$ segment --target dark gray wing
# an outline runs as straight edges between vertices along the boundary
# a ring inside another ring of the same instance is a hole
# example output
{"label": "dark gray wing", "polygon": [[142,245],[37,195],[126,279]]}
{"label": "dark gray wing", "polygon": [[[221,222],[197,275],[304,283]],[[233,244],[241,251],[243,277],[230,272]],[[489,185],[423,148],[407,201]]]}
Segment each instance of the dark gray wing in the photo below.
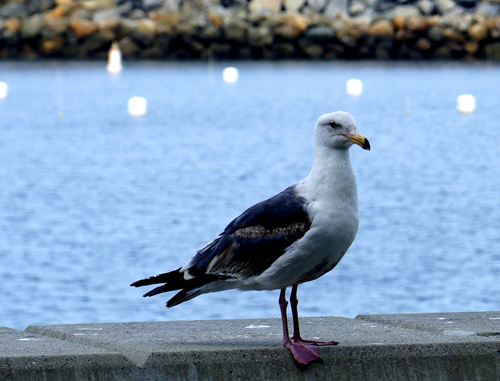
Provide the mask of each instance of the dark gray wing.
{"label": "dark gray wing", "polygon": [[291,186],[280,193],[249,208],[238,217],[232,221],[216,239],[197,252],[190,262],[187,269],[189,275],[196,277],[208,274],[219,276],[240,277],[246,278],[260,274],[268,268],[283,254],[288,247],[303,236],[309,230],[311,223],[306,210],[307,204],[305,200],[297,195],[295,191],[295,186]]}

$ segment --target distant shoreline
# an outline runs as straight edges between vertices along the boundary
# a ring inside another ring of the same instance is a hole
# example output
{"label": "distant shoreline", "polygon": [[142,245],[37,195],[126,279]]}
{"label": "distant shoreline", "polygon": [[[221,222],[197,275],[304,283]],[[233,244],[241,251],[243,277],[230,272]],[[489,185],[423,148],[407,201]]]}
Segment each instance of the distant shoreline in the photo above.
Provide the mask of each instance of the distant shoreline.
{"label": "distant shoreline", "polygon": [[224,59],[307,59],[444,60],[500,60],[500,1],[411,0],[395,3],[390,1],[332,0],[218,0],[221,2],[202,0],[153,0],[117,2],[113,0],[30,0],[25,3],[0,1],[0,59],[38,59],[43,58],[106,59],[112,42],[117,40],[124,59],[187,59],[191,60]]}

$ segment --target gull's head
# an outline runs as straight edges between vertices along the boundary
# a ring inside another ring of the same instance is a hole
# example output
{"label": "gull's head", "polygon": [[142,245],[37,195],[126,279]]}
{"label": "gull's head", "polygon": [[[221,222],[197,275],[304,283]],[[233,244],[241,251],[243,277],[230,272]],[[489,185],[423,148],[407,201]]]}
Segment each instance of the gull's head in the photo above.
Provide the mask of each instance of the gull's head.
{"label": "gull's head", "polygon": [[349,113],[341,111],[325,114],[319,117],[316,123],[315,130],[315,146],[321,146],[339,149],[349,149],[354,143],[365,149],[370,151],[370,143],[365,137],[357,132],[357,128],[355,120]]}

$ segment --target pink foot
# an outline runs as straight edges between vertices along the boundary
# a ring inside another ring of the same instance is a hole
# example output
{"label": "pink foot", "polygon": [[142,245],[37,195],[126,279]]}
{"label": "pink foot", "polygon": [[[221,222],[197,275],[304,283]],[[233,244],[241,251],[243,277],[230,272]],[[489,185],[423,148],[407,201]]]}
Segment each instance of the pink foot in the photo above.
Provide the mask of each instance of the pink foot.
{"label": "pink foot", "polygon": [[284,346],[288,348],[297,362],[302,365],[306,365],[313,361],[319,360],[319,349],[315,346],[306,346],[300,343],[297,343],[289,341],[284,343]]}
{"label": "pink foot", "polygon": [[304,340],[300,338],[298,339],[292,338],[293,342],[300,344],[301,344],[307,347],[312,346],[322,346],[333,345],[337,345],[339,344],[338,342],[330,341],[318,341]]}

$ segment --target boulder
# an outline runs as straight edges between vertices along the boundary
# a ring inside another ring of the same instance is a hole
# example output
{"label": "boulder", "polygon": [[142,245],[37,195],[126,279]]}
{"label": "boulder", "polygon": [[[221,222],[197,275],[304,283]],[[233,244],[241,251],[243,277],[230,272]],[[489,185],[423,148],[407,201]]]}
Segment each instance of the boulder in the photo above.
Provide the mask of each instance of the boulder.
{"label": "boulder", "polygon": [[417,2],[417,6],[423,15],[430,15],[434,12],[435,8],[435,4],[433,1],[429,0],[420,0]]}
{"label": "boulder", "polygon": [[262,47],[267,45],[271,45],[273,42],[273,35],[269,27],[265,26],[261,26],[257,27],[250,27],[248,30],[248,43],[252,46]]}
{"label": "boulder", "polygon": [[354,1],[349,7],[349,14],[352,16],[358,16],[364,13],[367,9],[367,5],[363,2],[359,1]]}
{"label": "boulder", "polygon": [[28,12],[29,15],[40,13],[47,11],[51,9],[55,6],[55,4],[53,0],[29,0],[26,4],[26,8]]}
{"label": "boulder", "polygon": [[416,43],[417,50],[418,49],[422,51],[426,51],[432,48],[432,44],[430,40],[426,38],[419,38]]}
{"label": "boulder", "polygon": [[102,20],[111,19],[119,19],[122,15],[126,14],[132,10],[132,6],[131,2],[126,2],[121,5],[109,8],[94,12],[92,20],[95,24]]}
{"label": "boulder", "polygon": [[394,29],[392,23],[386,20],[379,20],[374,23],[366,28],[365,32],[369,35],[377,37],[393,37],[394,35]]}
{"label": "boulder", "polygon": [[49,13],[46,13],[43,18],[44,23],[45,27],[43,31],[43,32],[47,31],[51,32],[55,34],[61,34],[65,32],[67,30],[68,26],[69,20],[67,17],[61,18],[55,18],[51,17]]}
{"label": "boulder", "polygon": [[141,50],[139,46],[133,41],[131,37],[126,37],[122,39],[121,39],[119,43],[119,47],[123,57],[126,58],[134,58],[140,51]]}
{"label": "boulder", "polygon": [[44,21],[42,15],[38,14],[32,16],[25,19],[22,26],[21,33],[21,37],[28,39],[33,38],[39,35],[41,31],[44,26]]}
{"label": "boulder", "polygon": [[428,22],[426,17],[418,16],[415,16],[408,18],[405,23],[406,28],[412,31],[417,32],[423,32],[429,29],[430,26]]}
{"label": "boulder", "polygon": [[324,25],[320,24],[322,25],[317,25],[311,27],[305,31],[305,37],[310,40],[314,41],[323,40],[329,40],[333,39],[336,35],[336,31],[331,27],[327,25]]}
{"label": "boulder", "polygon": [[304,0],[283,0],[283,6],[286,11],[298,11],[304,6],[305,2]]}
{"label": "boulder", "polygon": [[25,17],[28,15],[28,11],[26,7],[23,3],[14,1],[12,1],[0,7],[0,16],[4,18],[19,17]]}
{"label": "boulder", "polygon": [[90,11],[94,12],[102,10],[116,7],[116,2],[113,0],[85,0],[79,2],[79,6]]}
{"label": "boulder", "polygon": [[281,0],[250,0],[249,4],[248,5],[248,9],[251,13],[272,12],[276,13],[281,11]]}
{"label": "boulder", "polygon": [[8,31],[16,34],[20,32],[22,27],[22,24],[20,19],[16,17],[11,17],[4,21],[3,28]]}
{"label": "boulder", "polygon": [[69,28],[71,28],[75,33],[78,38],[84,38],[89,36],[92,34],[97,31],[97,26],[92,21],[88,20],[76,19],[72,19],[69,23]]}
{"label": "boulder", "polygon": [[327,5],[324,11],[324,14],[330,17],[334,17],[338,15],[347,15],[348,11],[347,0],[330,0]]}
{"label": "boulder", "polygon": [[328,3],[328,0],[308,0],[307,3],[308,7],[311,9],[312,9],[317,12],[323,12],[325,9]]}
{"label": "boulder", "polygon": [[44,55],[53,55],[57,53],[61,52],[62,49],[64,45],[64,40],[62,36],[58,35],[51,39],[48,39],[42,40],[41,45],[41,50]]}
{"label": "boulder", "polygon": [[478,51],[479,47],[479,45],[477,41],[467,41],[464,45],[464,49],[469,55],[473,55],[474,54]]}
{"label": "boulder", "polygon": [[457,6],[455,2],[452,0],[435,0],[435,4],[439,13],[444,14],[450,11]]}
{"label": "boulder", "polygon": [[157,29],[157,25],[153,20],[149,19],[142,19],[137,22],[137,26],[135,31],[133,34],[133,38],[138,41],[145,45],[150,45],[154,40],[156,36]]}
{"label": "boulder", "polygon": [[477,41],[485,40],[488,36],[488,29],[482,24],[476,23],[469,28],[467,32],[469,36],[473,39]]}
{"label": "boulder", "polygon": [[399,17],[398,16],[406,18],[419,16],[421,14],[419,8],[413,5],[401,5],[395,7],[389,11],[388,10],[388,14],[389,18]]}

